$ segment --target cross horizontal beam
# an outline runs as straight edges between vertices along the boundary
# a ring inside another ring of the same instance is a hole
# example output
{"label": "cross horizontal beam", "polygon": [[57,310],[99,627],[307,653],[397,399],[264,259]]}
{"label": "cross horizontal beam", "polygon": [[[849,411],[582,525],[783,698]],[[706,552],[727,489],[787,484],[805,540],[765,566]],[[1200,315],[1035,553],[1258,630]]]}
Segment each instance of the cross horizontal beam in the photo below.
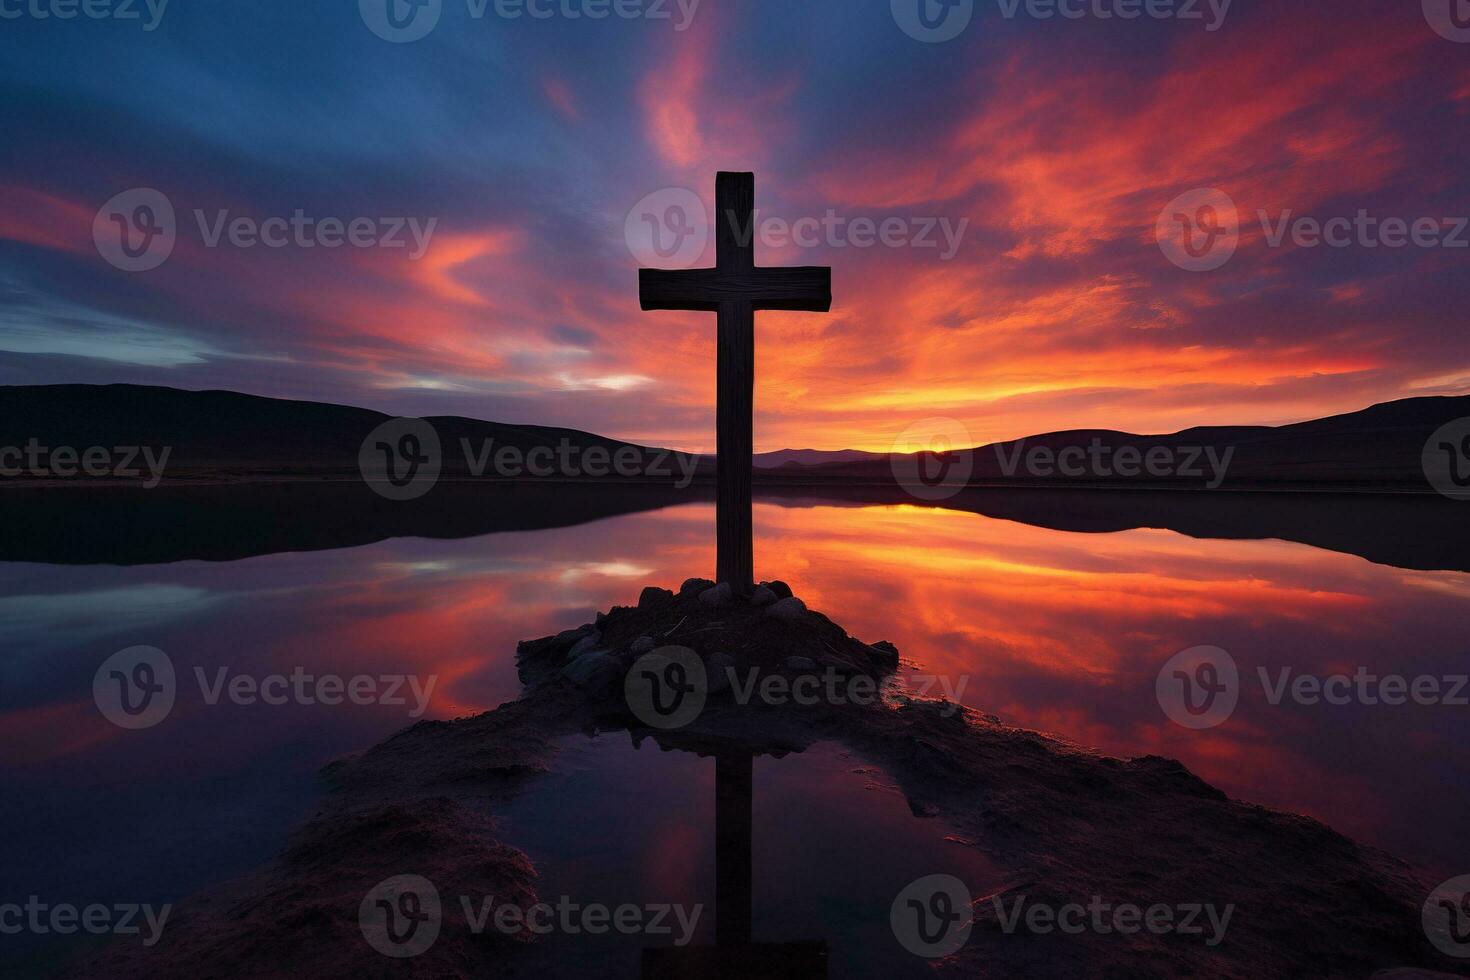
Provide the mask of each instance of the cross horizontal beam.
{"label": "cross horizontal beam", "polygon": [[826,267],[769,267],[737,272],[727,272],[717,268],[684,270],[639,269],[641,309],[646,310],[688,310],[717,311],[723,302],[750,303],[753,310],[781,310],[829,312],[832,304],[831,269]]}

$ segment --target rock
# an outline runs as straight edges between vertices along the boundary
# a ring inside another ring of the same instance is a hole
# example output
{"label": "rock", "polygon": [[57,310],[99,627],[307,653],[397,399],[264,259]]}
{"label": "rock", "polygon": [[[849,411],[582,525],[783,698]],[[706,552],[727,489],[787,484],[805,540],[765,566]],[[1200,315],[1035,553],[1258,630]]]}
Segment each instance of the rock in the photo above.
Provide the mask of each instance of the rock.
{"label": "rock", "polygon": [[638,608],[646,608],[671,602],[674,598],[674,593],[666,589],[650,586],[644,588],[639,596]]}
{"label": "rock", "polygon": [[707,680],[709,693],[720,693],[730,687],[730,673],[735,665],[733,658],[726,654],[717,653],[710,656],[706,663]]}
{"label": "rock", "polygon": [[785,665],[788,670],[797,671],[812,671],[816,669],[816,663],[810,658],[802,656],[792,656],[785,659]]}
{"label": "rock", "polygon": [[719,583],[699,593],[699,601],[703,604],[713,606],[722,606],[727,605],[733,600],[733,589],[729,583]]}
{"label": "rock", "polygon": [[555,645],[565,648],[569,648],[588,633],[593,628],[589,625],[585,625],[577,628],[566,630],[556,635],[553,639]]}
{"label": "rock", "polygon": [[895,645],[888,641],[884,640],[869,645],[878,657],[880,663],[895,668],[899,662],[899,652]]}
{"label": "rock", "polygon": [[788,598],[793,596],[793,591],[787,584],[782,581],[777,580],[763,583],[760,584],[769,589],[779,598]]}
{"label": "rock", "polygon": [[608,615],[606,612],[598,611],[595,617],[594,623],[596,628],[600,629],[604,626],[608,619]]}
{"label": "rock", "polygon": [[756,588],[750,597],[751,604],[757,607],[764,607],[775,603],[780,597],[776,595],[774,591],[767,586],[762,585]]}
{"label": "rock", "polygon": [[639,636],[631,645],[631,652],[635,655],[642,655],[653,651],[657,646],[656,642],[652,637],[646,636]]}
{"label": "rock", "polygon": [[579,687],[592,692],[602,692],[610,689],[621,679],[623,672],[621,665],[614,657],[603,651],[596,651],[574,659],[561,669],[561,674]]}
{"label": "rock", "polygon": [[680,589],[679,596],[696,595],[715,585],[713,581],[701,578],[690,578],[683,583]]}
{"label": "rock", "polygon": [[594,631],[585,635],[572,646],[567,655],[569,660],[577,659],[587,653],[598,649],[601,643],[601,634]]}
{"label": "rock", "polygon": [[805,603],[801,600],[791,596],[779,600],[767,608],[767,613],[780,619],[788,621],[794,621],[803,617],[807,611]]}

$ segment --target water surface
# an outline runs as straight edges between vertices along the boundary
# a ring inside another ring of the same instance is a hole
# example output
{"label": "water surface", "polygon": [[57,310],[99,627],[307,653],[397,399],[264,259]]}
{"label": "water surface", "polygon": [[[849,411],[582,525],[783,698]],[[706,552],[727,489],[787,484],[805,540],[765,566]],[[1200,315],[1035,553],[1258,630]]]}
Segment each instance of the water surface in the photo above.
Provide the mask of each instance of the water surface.
{"label": "water surface", "polygon": [[[353,548],[132,566],[0,563],[0,774],[8,790],[0,799],[0,902],[36,894],[57,902],[169,901],[257,866],[275,854],[321,790],[316,773],[331,758],[366,747],[413,721],[405,706],[205,704],[192,671],[267,674],[411,674],[436,680],[426,717],[449,718],[490,709],[519,695],[514,645],[590,620],[598,609],[634,602],[644,584],[672,585],[712,567],[713,506],[697,503],[566,527],[447,540],[399,538]],[[1351,836],[1452,874],[1470,835],[1470,710],[1462,706],[1269,704],[1256,670],[1449,676],[1466,674],[1470,573],[1410,570],[1281,540],[1218,540],[1147,529],[1085,534],[918,506],[757,504],[757,565],[864,640],[891,639],[913,665],[963,688],[962,701],[1011,723],[1056,733],[1112,755],[1170,755],[1235,797],[1313,815]],[[821,754],[757,765],[759,779],[816,770],[760,797],[784,797],[795,836],[780,846],[797,855],[828,826],[880,827],[918,849],[942,838],[931,821],[889,819],[901,802]],[[1195,732],[1168,722],[1155,699],[1155,675],[1174,652],[1204,643],[1231,651],[1246,678],[1239,708],[1221,727]],[[166,722],[141,732],[108,724],[92,702],[92,675],[112,652],[142,643],[167,651],[182,677],[178,703]],[[790,920],[840,934],[839,921],[818,908],[833,893],[829,866],[799,867],[767,850],[758,886],[786,890],[764,898],[766,929]],[[707,834],[708,775],[695,760],[650,764],[644,776],[689,805],[655,794],[669,838],[696,853]],[[599,826],[560,813],[555,779],[536,789],[512,824],[534,859],[569,876],[570,832],[596,839]],[[606,750],[585,769],[633,772],[635,755]],[[605,863],[613,878],[634,873],[628,851]],[[644,874],[667,864],[669,851],[650,848]]]}

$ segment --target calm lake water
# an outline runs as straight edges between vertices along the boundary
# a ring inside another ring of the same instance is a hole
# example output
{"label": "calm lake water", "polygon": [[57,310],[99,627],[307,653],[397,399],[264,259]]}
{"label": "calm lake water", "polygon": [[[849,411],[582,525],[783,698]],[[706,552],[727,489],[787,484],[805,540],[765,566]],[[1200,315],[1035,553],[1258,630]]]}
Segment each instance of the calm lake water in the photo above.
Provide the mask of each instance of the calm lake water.
{"label": "calm lake water", "polygon": [[[292,674],[409,674],[438,678],[425,717],[450,718],[489,709],[519,696],[515,643],[589,621],[597,610],[634,602],[644,584],[671,586],[712,568],[713,506],[693,503],[565,528],[451,540],[396,539],[349,549],[143,566],[0,564],[0,892],[0,901],[168,902],[263,864],[318,798],[320,766],[411,724],[410,706],[208,704],[194,676]],[[1347,835],[1455,875],[1470,833],[1470,712],[1464,705],[1272,704],[1259,676],[1355,674],[1451,677],[1470,671],[1470,574],[1399,569],[1293,542],[1197,539],[1158,529],[1089,534],[1051,530],[967,513],[909,506],[789,506],[765,502],[756,508],[758,573],[787,580],[799,596],[864,640],[893,640],[909,663],[963,688],[962,701],[1013,724],[1055,733],[1112,755],[1170,755],[1234,797],[1316,816]],[[954,861],[983,886],[985,874],[937,821],[915,819],[883,776],[822,746],[796,757],[756,760],[755,848],[758,939],[828,938],[835,963],[887,927],[842,910],[852,894],[888,894],[938,861]],[[504,840],[529,852],[554,894],[674,876],[681,896],[712,887],[712,760],[631,747],[627,734],[574,747],[575,771],[534,784],[505,817]],[[156,728],[128,732],[105,721],[92,700],[93,676],[108,655],[138,644],[169,654],[181,677],[176,707]],[[1201,644],[1229,650],[1243,675],[1239,706],[1222,726],[1195,732],[1168,721],[1155,696],[1155,677],[1173,653]],[[660,813],[607,846],[597,845],[600,826],[626,826],[642,808]],[[878,842],[902,844],[909,854],[850,867]],[[8,948],[21,960],[51,954],[35,942]]]}

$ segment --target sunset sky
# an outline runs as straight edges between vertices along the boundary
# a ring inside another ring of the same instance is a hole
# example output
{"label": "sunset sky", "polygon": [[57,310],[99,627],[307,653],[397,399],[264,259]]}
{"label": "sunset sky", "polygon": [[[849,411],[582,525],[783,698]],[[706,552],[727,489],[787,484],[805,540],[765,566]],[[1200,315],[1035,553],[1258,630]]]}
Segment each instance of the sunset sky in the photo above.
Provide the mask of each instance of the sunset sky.
{"label": "sunset sky", "polygon": [[[0,384],[135,382],[330,401],[413,415],[451,414],[561,426],[698,451],[713,447],[714,316],[641,312],[624,221],[642,198],[666,188],[691,188],[711,207],[716,170],[755,170],[761,216],[968,221],[953,259],[942,248],[756,245],[762,265],[831,264],[835,299],[831,314],[761,313],[757,323],[756,448],[890,449],[901,431],[930,416],[957,419],[978,443],[1073,426],[1169,432],[1198,424],[1294,422],[1404,396],[1470,393],[1470,248],[1272,245],[1257,216],[1449,218],[1470,213],[1470,46],[1437,34],[1418,0],[1236,0],[1216,31],[1204,20],[1007,17],[999,0],[978,0],[970,27],[947,43],[922,43],[901,30],[887,0],[702,0],[687,27],[674,0],[670,19],[505,19],[450,0],[427,38],[397,45],[373,34],[353,0],[233,3],[173,0],[155,30],[120,20],[0,18]],[[396,248],[209,247],[193,212],[215,216],[436,219],[422,259]],[[94,217],[115,194],[142,186],[162,191],[178,213],[177,247],[159,268],[135,274],[113,267],[93,242]],[[1171,264],[1154,236],[1168,202],[1199,187],[1225,192],[1240,209],[1240,248],[1221,269],[1191,272]]]}

